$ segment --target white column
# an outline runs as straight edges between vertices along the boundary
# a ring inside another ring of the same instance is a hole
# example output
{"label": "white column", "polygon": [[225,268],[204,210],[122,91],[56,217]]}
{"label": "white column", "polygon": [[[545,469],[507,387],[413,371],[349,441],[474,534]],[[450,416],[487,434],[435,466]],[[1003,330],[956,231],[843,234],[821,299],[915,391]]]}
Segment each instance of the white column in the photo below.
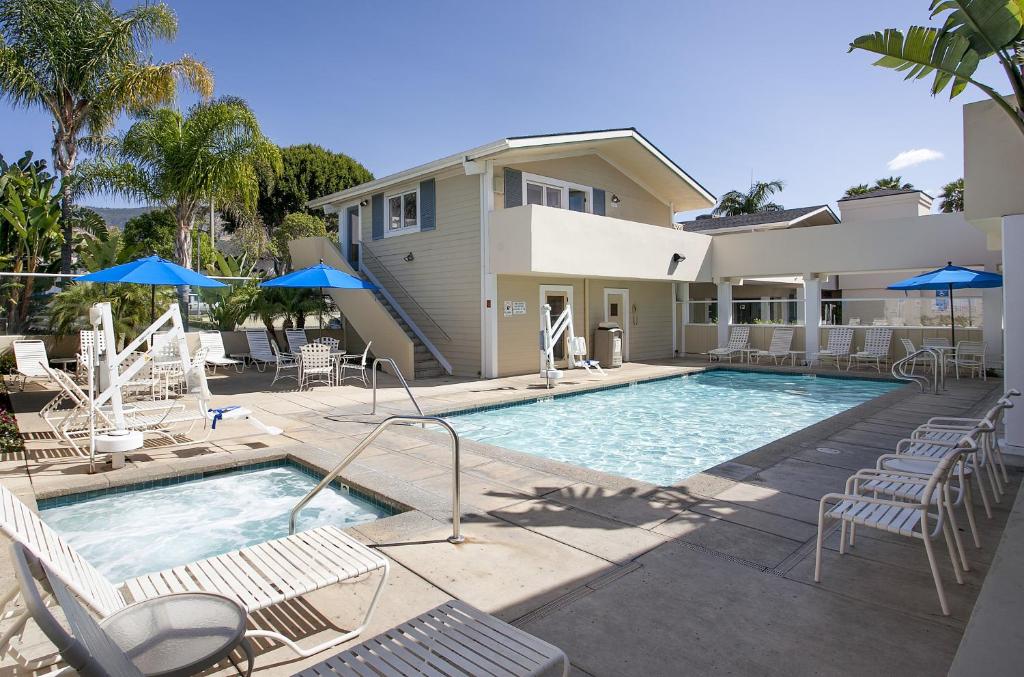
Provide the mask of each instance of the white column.
{"label": "white column", "polygon": [[808,359],[819,350],[819,329],[821,317],[820,279],[815,274],[805,274],[803,280],[803,311],[805,331],[805,351]]}
{"label": "white column", "polygon": [[[673,291],[674,295],[673,312],[674,350],[677,356],[686,356],[686,326],[690,323],[689,310],[689,282],[682,282],[676,283],[677,287]],[[677,327],[675,320],[677,311],[679,314],[679,324]]]}
{"label": "white column", "polygon": [[760,316],[763,321],[770,322],[772,318],[771,315],[771,310],[770,297],[761,297],[760,312]]}
{"label": "white column", "polygon": [[802,286],[796,290],[796,322],[799,324],[803,324],[805,320],[805,298],[804,287]]}
{"label": "white column", "polygon": [[717,287],[717,339],[718,337],[717,347],[725,347],[728,343],[729,332],[732,321],[732,283],[728,281],[720,281]]}
{"label": "white column", "polygon": [[[1002,221],[1004,316],[1004,381],[1006,388],[1024,389],[1024,215],[1005,216]],[[1006,411],[1005,428],[1008,453],[1024,455],[1024,406],[1018,398],[1016,406]]]}
{"label": "white column", "polygon": [[[1001,365],[1003,360],[1003,289],[999,288],[983,289],[982,296],[983,328],[983,338],[986,348],[986,361],[988,366],[997,367]],[[998,272],[995,265],[987,265],[985,271]]]}

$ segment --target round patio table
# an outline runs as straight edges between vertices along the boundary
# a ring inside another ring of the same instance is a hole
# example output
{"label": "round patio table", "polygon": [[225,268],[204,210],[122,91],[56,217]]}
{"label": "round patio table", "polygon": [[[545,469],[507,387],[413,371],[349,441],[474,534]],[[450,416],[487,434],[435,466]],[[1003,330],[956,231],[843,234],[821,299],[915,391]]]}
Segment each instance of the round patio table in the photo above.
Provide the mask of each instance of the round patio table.
{"label": "round patio table", "polygon": [[246,613],[240,605],[232,599],[212,593],[177,593],[160,596],[131,605],[104,620],[101,624],[103,629],[141,672],[148,676],[174,677],[197,674],[225,659],[230,659],[235,648],[240,648],[246,656],[248,668],[244,675],[251,675],[254,659],[252,648],[245,636]]}
{"label": "round patio table", "polygon": [[75,365],[78,361],[78,357],[59,357],[49,359],[50,364],[56,366],[65,371],[68,371],[71,365]]}

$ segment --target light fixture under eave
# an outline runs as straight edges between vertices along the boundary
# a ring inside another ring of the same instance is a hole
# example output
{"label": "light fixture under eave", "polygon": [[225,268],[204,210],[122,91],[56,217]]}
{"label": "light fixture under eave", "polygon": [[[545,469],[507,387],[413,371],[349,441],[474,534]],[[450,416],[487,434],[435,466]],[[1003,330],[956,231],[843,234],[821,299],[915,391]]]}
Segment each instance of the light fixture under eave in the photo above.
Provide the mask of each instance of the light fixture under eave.
{"label": "light fixture under eave", "polygon": [[359,204],[360,207],[365,207],[369,205],[369,200],[367,199],[363,199]]}
{"label": "light fixture under eave", "polygon": [[679,263],[685,260],[686,256],[678,253],[674,253],[672,257],[672,262],[675,263]]}
{"label": "light fixture under eave", "polygon": [[406,262],[413,262],[415,259],[414,255],[411,251],[402,259]]}
{"label": "light fixture under eave", "polygon": [[621,202],[620,198],[616,194],[612,194],[611,199],[611,203],[617,205]]}

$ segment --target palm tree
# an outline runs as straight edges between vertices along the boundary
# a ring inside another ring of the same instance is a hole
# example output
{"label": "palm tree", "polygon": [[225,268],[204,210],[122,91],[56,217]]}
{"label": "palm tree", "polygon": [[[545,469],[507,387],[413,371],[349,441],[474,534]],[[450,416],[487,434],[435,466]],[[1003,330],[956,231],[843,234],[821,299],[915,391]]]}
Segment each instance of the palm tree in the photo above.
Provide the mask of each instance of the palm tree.
{"label": "palm tree", "polygon": [[[81,166],[82,190],[107,192],[158,205],[170,210],[176,222],[175,255],[180,266],[191,267],[193,224],[198,211],[212,199],[219,205],[228,204],[252,211],[256,205],[260,178],[272,178],[282,171],[278,147],[262,134],[255,115],[245,102],[239,98],[226,97],[196,104],[185,114],[168,107],[141,112],[136,122],[118,139],[112,142],[108,152]],[[187,286],[178,291],[183,303],[187,298]]]}
{"label": "palm tree", "polygon": [[753,183],[748,191],[744,192],[736,190],[730,191],[723,195],[718,205],[711,213],[716,216],[732,216],[774,211],[781,211],[785,207],[771,201],[772,196],[784,188],[784,182],[779,179],[765,182],[761,181]]}
{"label": "palm tree", "polygon": [[891,176],[882,178],[876,180],[873,185],[863,184],[858,184],[847,189],[843,196],[848,198],[863,195],[876,190],[913,190],[914,188],[911,183],[903,181],[901,176]]}
{"label": "palm tree", "polygon": [[940,208],[943,213],[964,212],[964,179],[960,178],[944,185],[940,194],[942,200]]}
{"label": "palm tree", "polygon": [[122,112],[173,102],[178,79],[206,98],[213,90],[213,76],[202,63],[186,55],[175,61],[153,63],[148,47],[156,39],[172,40],[177,32],[177,18],[165,4],[144,3],[119,14],[109,3],[93,0],[0,0],[0,93],[18,108],[46,110],[53,118],[53,163],[62,178],[61,195],[63,239],[60,270],[71,272],[73,181],[67,180],[75,176],[79,146],[100,144]]}

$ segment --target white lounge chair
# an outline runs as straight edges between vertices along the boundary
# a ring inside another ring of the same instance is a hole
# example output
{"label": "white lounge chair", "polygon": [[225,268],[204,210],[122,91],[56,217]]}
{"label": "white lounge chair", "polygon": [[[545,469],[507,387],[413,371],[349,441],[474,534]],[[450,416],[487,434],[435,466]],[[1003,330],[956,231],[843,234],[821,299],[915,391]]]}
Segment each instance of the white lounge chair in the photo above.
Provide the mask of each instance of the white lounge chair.
{"label": "white lounge chair", "polygon": [[[68,667],[84,677],[141,677],[145,675],[176,675],[197,674],[230,657],[246,621],[246,612],[237,602],[224,596],[210,593],[170,593],[118,610],[99,623],[78,602],[75,595],[56,572],[19,543],[12,543],[11,548],[13,568],[28,612],[46,636],[57,648]],[[70,634],[51,612],[35,581],[35,577],[51,591],[71,630]],[[246,655],[248,668],[244,675],[250,675],[254,664],[254,654],[250,642],[244,636],[238,645]],[[203,642],[185,640],[199,635],[203,635]]]}
{"label": "white lounge chair", "polygon": [[856,363],[858,367],[863,363],[874,363],[877,371],[881,372],[882,363],[887,363],[889,354],[893,330],[887,327],[871,327],[866,330],[865,343],[863,349],[853,354],[850,360],[849,367]]}
{"label": "white lounge chair", "polygon": [[260,372],[266,370],[266,365],[271,364],[275,365],[275,375],[271,385],[281,378],[295,378],[298,382],[298,361],[293,355],[280,353],[265,330],[246,330],[245,334],[250,352],[250,358]]}
{"label": "white lounge chair", "polygon": [[[133,578],[117,586],[111,583],[11,492],[0,485],[0,531],[23,546],[53,572],[102,620],[111,617],[131,604],[170,593],[201,592],[219,594],[235,600],[249,613],[300,597],[311,592],[378,571],[381,576],[363,620],[356,629],[336,635],[312,647],[304,648],[277,630],[255,628],[256,620],[251,618],[246,637],[262,637],[284,644],[301,656],[309,656],[358,636],[366,627],[378,602],[389,572],[389,560],[336,527],[324,526],[170,569]],[[0,652],[20,630],[29,614],[15,610],[5,615],[18,619],[0,638]],[[284,632],[292,631],[295,627],[287,611],[279,616]],[[0,597],[4,607],[13,600],[20,590],[16,587]]]}
{"label": "white lounge chair", "polygon": [[288,352],[294,356],[299,354],[301,347],[309,343],[304,329],[288,329],[284,331],[288,347]]}
{"label": "white lounge chair", "polygon": [[734,355],[738,354],[742,355],[742,351],[748,348],[750,327],[746,326],[733,326],[730,330],[728,341],[726,346],[712,349],[708,351],[709,362],[717,357],[720,362],[722,358],[727,358],[731,363]]}
{"label": "white lounge chair", "polygon": [[[360,379],[364,385],[368,385],[367,371],[368,359],[372,342],[371,340],[367,344],[362,354],[342,355],[341,359],[338,383],[342,382],[347,378]],[[345,372],[355,372],[355,375],[347,376]]]}
{"label": "white lounge chair", "polygon": [[855,489],[862,481],[855,475],[848,479],[845,493],[828,493],[820,499],[814,581],[821,582],[821,566],[826,519],[841,520],[843,527],[840,538],[840,555],[845,554],[847,528],[866,527],[923,541],[943,615],[949,615],[949,609],[932,544],[940,535],[944,538],[957,582],[962,585],[963,578],[957,558],[951,526],[947,518],[950,513],[946,508],[950,478],[969,446],[961,446],[958,450],[945,456],[932,466],[924,478],[910,474],[901,479],[908,485],[922,486],[917,500],[901,500],[860,494]]}
{"label": "white lounge chair", "polygon": [[768,350],[759,350],[754,353],[755,363],[759,364],[762,357],[771,358],[775,364],[783,363],[790,355],[791,348],[794,331],[791,327],[774,329]]}
{"label": "white lounge chair", "polygon": [[12,342],[16,363],[15,371],[21,376],[20,390],[24,390],[27,380],[46,380],[50,377],[47,372],[49,364],[44,342],[40,340],[20,340]]}
{"label": "white lounge chair", "polygon": [[569,340],[568,345],[569,358],[572,362],[573,366],[577,368],[583,368],[589,374],[597,374],[604,377],[606,374],[601,367],[599,361],[587,358],[588,352],[585,338],[581,336],[574,336]]}
{"label": "white lounge chair", "polygon": [[205,331],[200,333],[200,346],[206,349],[206,364],[210,367],[212,372],[216,373],[216,368],[222,366],[224,367],[233,366],[238,374],[244,370],[244,362],[230,357],[226,353],[222,335],[219,331]]}
{"label": "white lounge chair", "polygon": [[324,383],[329,386],[334,385],[336,371],[330,347],[324,344],[313,343],[304,345],[300,348],[299,359],[300,366],[299,371],[299,390],[310,386],[315,382]]}
{"label": "white lounge chair", "polygon": [[852,342],[855,329],[848,327],[836,327],[829,330],[827,345],[825,349],[808,356],[808,362],[812,364],[816,361],[820,364],[830,360],[836,369],[840,369],[840,359],[847,358],[847,368],[849,368]]}
{"label": "white lounge chair", "polygon": [[298,673],[296,677],[329,677],[333,675],[390,675],[408,677],[423,675],[438,677],[477,675],[564,677],[568,675],[569,661],[561,650],[517,628],[480,611],[458,600],[451,600],[376,637]]}

